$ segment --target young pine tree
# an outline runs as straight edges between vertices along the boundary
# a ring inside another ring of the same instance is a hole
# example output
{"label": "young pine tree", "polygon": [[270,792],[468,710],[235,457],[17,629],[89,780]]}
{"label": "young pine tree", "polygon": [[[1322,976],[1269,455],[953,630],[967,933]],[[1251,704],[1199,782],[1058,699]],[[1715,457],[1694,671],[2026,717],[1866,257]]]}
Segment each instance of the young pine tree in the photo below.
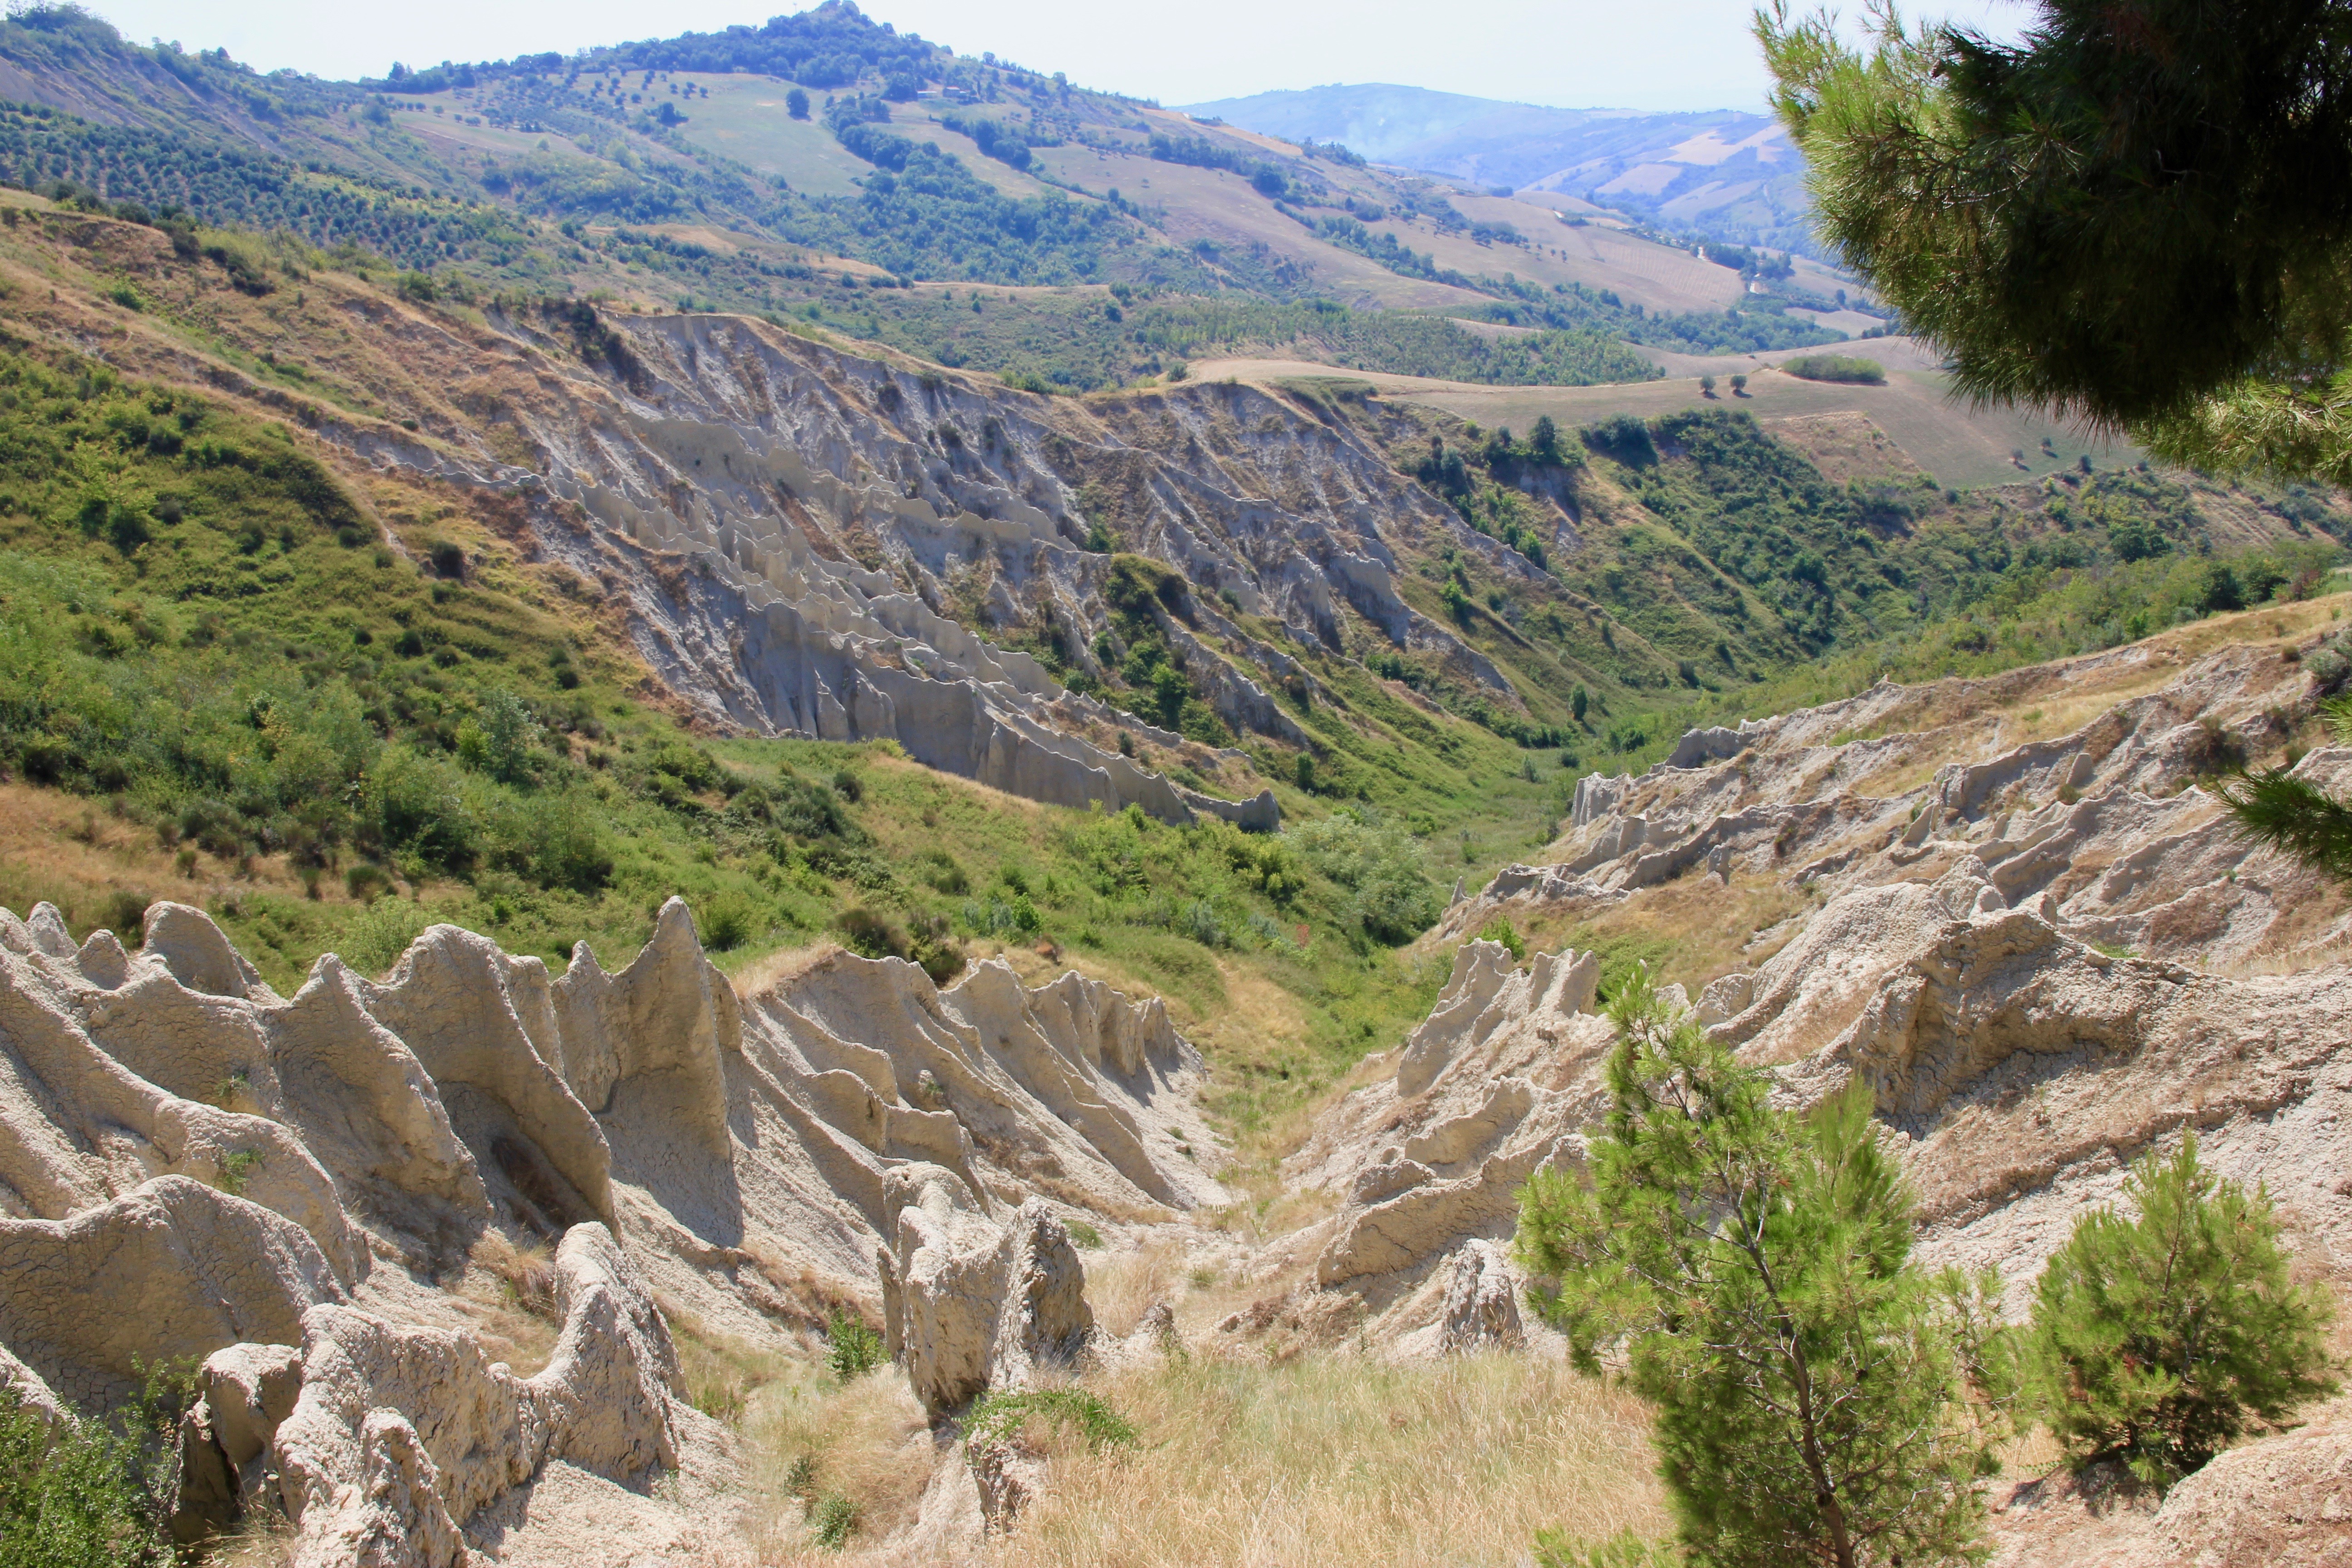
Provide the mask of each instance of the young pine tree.
{"label": "young pine tree", "polygon": [[2106,1207],[2085,1216],[2043,1272],[2019,1358],[2028,1399],[2078,1461],[2120,1458],[2146,1483],[2161,1488],[2200,1467],[2254,1420],[2273,1421],[2336,1388],[2323,1340],[2333,1306],[2324,1289],[2292,1285],[2268,1194],[2219,1178],[2200,1164],[2192,1136],[2168,1159],[2151,1152],[2136,1165],[2125,1187],[2137,1220]]}
{"label": "young pine tree", "polygon": [[1943,1288],[1912,1263],[1913,1199],[1874,1136],[1866,1092],[1853,1091],[1800,1119],[1770,1107],[1764,1075],[1738,1065],[1685,1016],[1675,1016],[1641,974],[1611,1007],[1621,1038],[1609,1068],[1612,1111],[1589,1150],[1590,1185],[1565,1173],[1538,1172],[1523,1194],[1518,1245],[1522,1262],[1558,1289],[1542,1305],[1585,1370],[1597,1372],[1601,1347],[1622,1341],[1631,1384],[1657,1407],[1655,1442],[1684,1547],[1714,1568],[1973,1563],[1982,1557],[1978,1478],[1989,1468],[1987,1439],[1959,1402],[1966,1356]]}

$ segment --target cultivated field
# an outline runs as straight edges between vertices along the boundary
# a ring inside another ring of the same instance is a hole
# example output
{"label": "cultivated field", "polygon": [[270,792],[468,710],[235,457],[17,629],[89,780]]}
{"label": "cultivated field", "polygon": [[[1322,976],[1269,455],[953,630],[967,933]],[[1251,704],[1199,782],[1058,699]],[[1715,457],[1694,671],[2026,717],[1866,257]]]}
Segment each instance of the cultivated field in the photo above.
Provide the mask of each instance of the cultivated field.
{"label": "cultivated field", "polygon": [[[1877,339],[1855,343],[1838,351],[1879,361],[1889,372],[1885,385],[1852,385],[1803,380],[1769,368],[1778,362],[1823,350],[1796,349],[1759,354],[1702,358],[1646,351],[1669,374],[1655,382],[1580,387],[1488,386],[1370,373],[1345,373],[1391,396],[1423,403],[1488,426],[1504,426],[1523,433],[1545,414],[1565,427],[1583,425],[1623,412],[1649,419],[1709,403],[1697,379],[1711,373],[1718,381],[1714,404],[1749,410],[1761,421],[1824,415],[1862,414],[1886,435],[1910,460],[1948,488],[1970,489],[2017,482],[2071,468],[2085,453],[2103,469],[2137,462],[2140,450],[2021,410],[1973,409],[1953,397],[1946,378],[1910,339]],[[1227,359],[1198,362],[1192,370],[1200,378],[1266,384],[1300,376],[1330,377],[1331,367],[1290,361]],[[1737,373],[1750,377],[1744,396],[1731,394],[1727,378]]]}

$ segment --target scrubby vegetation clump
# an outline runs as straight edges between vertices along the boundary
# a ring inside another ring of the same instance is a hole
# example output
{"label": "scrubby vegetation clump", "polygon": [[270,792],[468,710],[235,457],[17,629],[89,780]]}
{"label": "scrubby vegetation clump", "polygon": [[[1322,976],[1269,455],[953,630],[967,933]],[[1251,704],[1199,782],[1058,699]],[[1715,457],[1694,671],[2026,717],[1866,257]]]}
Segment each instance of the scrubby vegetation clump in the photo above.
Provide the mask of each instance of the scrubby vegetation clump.
{"label": "scrubby vegetation clump", "polygon": [[165,1522],[177,1502],[176,1423],[194,1395],[190,1365],[162,1364],[145,1370],[142,1384],[117,1412],[72,1415],[54,1426],[23,1402],[16,1388],[0,1384],[0,1568],[163,1568],[183,1560]]}
{"label": "scrubby vegetation clump", "polygon": [[1883,384],[1885,379],[1885,368],[1879,362],[1856,356],[1831,354],[1799,355],[1780,363],[1778,368],[1786,374],[1806,380],[1853,384]]}
{"label": "scrubby vegetation clump", "polygon": [[2325,1286],[2294,1281],[2269,1194],[2219,1176],[2200,1162],[2193,1133],[2168,1155],[2151,1152],[2135,1164],[2123,1194],[2136,1215],[2105,1206],[2084,1216],[2039,1279],[2032,1315],[2019,1345],[2021,1369],[2032,1406],[2076,1461],[2120,1460],[2142,1481],[2159,1489],[2200,1467],[2252,1425],[2277,1423],[2338,1387],[2326,1338],[2334,1303]]}
{"label": "scrubby vegetation clump", "polygon": [[1987,1429],[1961,1417],[1969,1356],[1939,1284],[1911,1260],[1913,1204],[1900,1172],[1876,1141],[1866,1091],[1847,1092],[1801,1119],[1770,1106],[1766,1074],[1738,1066],[1642,977],[1623,989],[1609,1009],[1621,1037],[1608,1069],[1611,1105],[1603,1133],[1590,1144],[1591,1186],[1572,1173],[1538,1171],[1522,1199],[1518,1248],[1526,1264],[1552,1285],[1542,1310],[1568,1333],[1577,1364],[1597,1373],[1603,1347],[1622,1342],[1630,1384],[1654,1405],[1660,1468],[1685,1548],[1710,1563],[1769,1566],[1790,1562],[1957,1563],[1973,1560],[1985,1513],[1975,1482],[1991,1466]]}

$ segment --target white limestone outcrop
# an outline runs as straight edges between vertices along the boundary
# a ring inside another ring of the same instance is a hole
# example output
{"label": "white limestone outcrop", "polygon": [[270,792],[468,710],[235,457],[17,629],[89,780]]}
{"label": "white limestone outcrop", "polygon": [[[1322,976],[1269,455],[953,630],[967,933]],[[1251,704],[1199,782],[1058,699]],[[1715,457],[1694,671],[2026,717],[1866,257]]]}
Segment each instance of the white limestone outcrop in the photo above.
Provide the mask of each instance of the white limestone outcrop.
{"label": "white limestone outcrop", "polygon": [[[608,973],[583,947],[562,977],[453,926],[428,929],[380,981],[322,956],[290,1000],[273,992],[200,910],[159,903],[136,951],[99,931],[77,946],[54,908],[0,917],[0,1375],[52,1423],[125,1399],[158,1360],[202,1361],[202,1397],[183,1426],[179,1531],[189,1540],[257,1514],[289,1520],[302,1563],[411,1563],[443,1568],[525,1531],[657,1542],[690,1560],[733,1515],[730,1440],[688,1404],[657,1292],[720,1331],[780,1344],[842,1298],[889,1299],[892,1331],[924,1396],[941,1411],[1082,1353],[1092,1337],[1082,1272],[1060,1214],[1114,1229],[1223,1199],[1193,1154],[1217,1147],[1192,1101],[1202,1065],[1156,1000],[1138,1004],[1076,973],[1033,990],[996,963],[943,992],[912,964],[831,954],[745,1003],[703,955],[686,906],[672,900],[634,962]],[[436,1285],[466,1276],[488,1241],[506,1258],[541,1247],[558,1338],[544,1369],[523,1377],[492,1357],[467,1313]]]}
{"label": "white limestone outcrop", "polygon": [[883,1289],[886,1344],[906,1366],[919,1401],[935,1416],[952,1413],[986,1390],[1028,1388],[1040,1368],[1070,1365],[1087,1352],[1094,1337],[1094,1319],[1084,1295],[1085,1275],[1066,1230],[1046,1205],[1034,1199],[998,1222],[956,1173],[936,1167],[908,1164],[886,1178],[886,1202],[895,1212],[894,1246],[878,1256]]}
{"label": "white limestone outcrop", "polygon": [[[2292,861],[2249,847],[2194,781],[2222,744],[2252,748],[2305,693],[2298,667],[2258,647],[2237,647],[2170,666],[2162,649],[2136,648],[1984,681],[1877,689],[1848,701],[1697,736],[1646,775],[1582,781],[1558,865],[1509,870],[1446,917],[1446,931],[1475,931],[1499,912],[1626,911],[1675,879],[1701,874],[1812,895],[1769,936],[1769,957],[1713,979],[1692,1009],[1696,1022],[1749,1063],[1773,1068],[1793,1104],[1865,1080],[1918,1188],[1928,1258],[2002,1267],[2015,1296],[2085,1205],[2106,1198],[2137,1152],[2194,1128],[2217,1168],[2269,1184],[2316,1257],[2352,1259],[2352,977],[2330,948],[2352,925],[2344,894]],[[1316,1282],[1364,1301],[1375,1337],[1400,1341],[1445,1319],[1445,1259],[1511,1234],[1517,1185],[1545,1163],[1574,1163],[1606,1097],[1601,1071],[1613,1030],[1596,1012],[1591,958],[1538,954],[1520,966],[1498,945],[1471,940],[1457,949],[1450,984],[1379,1079],[1331,1106],[1286,1171],[1342,1200],[1316,1237]],[[2060,736],[2011,743],[2001,710],[2058,692],[2079,702],[2106,683],[2118,699]],[[2352,782],[2352,750],[2327,747],[2300,758],[2296,772],[2336,789]],[[1874,795],[1873,780],[1916,783]]]}

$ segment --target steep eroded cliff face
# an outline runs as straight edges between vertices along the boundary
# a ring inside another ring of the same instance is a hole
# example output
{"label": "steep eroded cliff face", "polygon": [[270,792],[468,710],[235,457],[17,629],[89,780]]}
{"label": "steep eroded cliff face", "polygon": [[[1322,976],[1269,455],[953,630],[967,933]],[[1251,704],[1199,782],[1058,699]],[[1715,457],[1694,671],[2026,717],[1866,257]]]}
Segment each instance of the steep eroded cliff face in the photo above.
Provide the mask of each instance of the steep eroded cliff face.
{"label": "steep eroded cliff face", "polygon": [[[155,904],[135,952],[102,930],[77,946],[51,905],[0,922],[0,1380],[54,1421],[129,1398],[147,1367],[178,1357],[204,1364],[203,1399],[185,1427],[181,1527],[196,1531],[247,1517],[292,1521],[299,1561],[448,1563],[548,1518],[648,1532],[645,1543],[694,1557],[730,1520],[734,1437],[688,1401],[667,1315],[775,1351],[792,1347],[844,1304],[874,1310],[943,1409],[1085,1349],[1093,1333],[1064,1215],[1091,1234],[1155,1228],[1227,1196],[1201,1162],[1219,1145],[1193,1103],[1203,1065],[1156,998],[1137,1002],[1074,972],[1034,990],[992,963],[943,992],[910,963],[831,952],[743,999],[705,959],[685,904],[672,899],[636,960],[607,973],[583,945],[562,975],[452,925],[431,927],[380,981],[323,956],[291,998],[272,992],[199,910]],[[486,1258],[544,1255],[526,1281],[561,1331],[543,1371],[520,1377],[495,1354],[460,1291]],[[960,1248],[908,1240],[910,1194],[953,1192]],[[1053,1331],[1024,1332],[1046,1292]],[[901,1324],[919,1320],[933,1335],[909,1346]]]}
{"label": "steep eroded cliff face", "polygon": [[[1512,867],[1454,908],[1441,931],[1461,938],[1493,922],[1684,921],[1725,922],[1773,886],[1795,896],[1794,913],[1748,938],[1747,964],[1667,996],[1801,1107],[1862,1083],[1918,1195],[1919,1254],[1932,1267],[1999,1268],[2012,1316],[2026,1311],[2036,1275],[2086,1211],[2116,1202],[2132,1160],[2193,1132],[2211,1168],[2274,1197],[2305,1273],[2343,1284],[2352,1239],[2352,976],[2341,958],[2351,919],[2342,889],[2298,861],[2248,843],[2200,781],[2221,756],[2258,755],[2316,700],[2296,658],[2242,644],[2193,658],[2155,643],[1978,681],[1880,687],[1841,703],[1686,736],[1672,759],[1641,774],[1583,780],[1573,822],[1542,865]],[[1528,956],[1475,937],[1458,946],[1445,992],[1379,1075],[1328,1108],[1285,1174],[1337,1200],[1331,1216],[1282,1242],[1258,1273],[1312,1270],[1311,1282],[1228,1321],[1241,1333],[1276,1313],[1363,1323],[1370,1338],[1405,1354],[1439,1351],[1518,1321],[1492,1278],[1525,1181],[1538,1167],[1577,1169],[1609,1100],[1604,1070],[1617,1034],[1598,997],[1600,954],[1571,950]],[[2115,1562],[2334,1562],[2352,1542],[2352,1521],[2327,1498],[2352,1463],[2343,1402],[2315,1409],[2309,1428],[2237,1449],[2165,1500],[2110,1505],[2056,1481],[2000,1490],[2001,1561],[2021,1565],[2077,1561],[2085,1542]],[[2296,773],[2339,795],[2352,777],[2352,750],[2327,746],[2298,758]],[[1738,951],[1747,925],[1700,936]],[[1672,903],[1696,887],[1704,915]]]}
{"label": "steep eroded cliff face", "polygon": [[1139,805],[1166,821],[1206,814],[1272,826],[1272,797],[1236,804],[1186,789],[1132,760],[1138,745],[1184,753],[1180,735],[1066,689],[1042,661],[1103,679],[1107,659],[1136,634],[1157,639],[1200,702],[1230,731],[1304,745],[1308,737],[1274,693],[1284,686],[1311,699],[1314,684],[1284,641],[1339,652],[1377,646],[1427,650],[1507,706],[1517,701],[1500,673],[1449,629],[1411,607],[1398,592],[1399,550],[1440,540],[1502,560],[1510,556],[1410,481],[1354,426],[1255,387],[1203,385],[1087,400],[1048,399],[910,364],[858,357],[740,317],[600,317],[583,306],[566,317],[492,317],[508,365],[490,398],[501,449],[530,466],[453,458],[470,432],[452,426],[450,447],[430,447],[379,427],[323,425],[320,433],[362,458],[523,495],[539,547],[626,603],[637,648],[662,680],[710,719],[754,732],[898,741],[918,761],[1055,805]]}

